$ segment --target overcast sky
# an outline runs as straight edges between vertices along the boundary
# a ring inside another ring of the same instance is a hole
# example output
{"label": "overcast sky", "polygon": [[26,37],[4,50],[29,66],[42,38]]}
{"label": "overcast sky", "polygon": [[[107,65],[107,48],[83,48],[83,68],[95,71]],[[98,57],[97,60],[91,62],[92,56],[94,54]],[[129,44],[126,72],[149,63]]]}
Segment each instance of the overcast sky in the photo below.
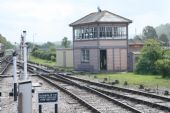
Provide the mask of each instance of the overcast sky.
{"label": "overcast sky", "polygon": [[6,37],[8,41],[15,42],[19,42],[21,33],[23,30],[27,30],[27,41],[39,43],[49,41],[53,42],[60,41],[65,36],[72,40],[72,28],[68,26],[71,23],[92,12],[96,12],[98,6],[103,10],[107,10],[114,13],[133,20],[133,23],[129,27],[129,31],[130,37],[134,36],[135,32],[135,28],[137,35],[141,33],[144,26],[150,25],[155,27],[162,24],[170,23],[170,0],[0,0],[0,34]]}

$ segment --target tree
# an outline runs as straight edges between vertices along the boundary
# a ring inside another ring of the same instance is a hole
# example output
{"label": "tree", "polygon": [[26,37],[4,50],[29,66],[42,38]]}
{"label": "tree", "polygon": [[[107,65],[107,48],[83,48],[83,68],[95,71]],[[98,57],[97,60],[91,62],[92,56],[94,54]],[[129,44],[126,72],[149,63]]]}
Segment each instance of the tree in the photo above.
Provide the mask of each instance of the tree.
{"label": "tree", "polygon": [[159,59],[161,60],[157,60],[155,63],[155,64],[157,68],[163,76],[164,77],[170,77],[170,59]]}
{"label": "tree", "polygon": [[134,38],[135,39],[141,40],[142,39],[141,35],[135,35]]}
{"label": "tree", "polygon": [[145,40],[150,39],[158,39],[158,37],[155,29],[151,26],[146,26],[143,30],[143,35],[142,33],[143,36],[141,37]]}
{"label": "tree", "polygon": [[6,49],[10,49],[14,47],[14,45],[13,45],[8,41],[7,41],[5,37],[0,34],[0,43],[3,43],[4,44]]}
{"label": "tree", "polygon": [[6,38],[4,37],[0,34],[0,43],[1,43],[5,44],[6,42]]}
{"label": "tree", "polygon": [[148,39],[145,43],[145,44],[142,50],[141,55],[139,58],[138,63],[137,61],[136,71],[137,73],[144,74],[157,74],[158,72],[156,68],[155,63],[157,60],[162,58],[162,50],[160,44],[157,40],[152,39]]}
{"label": "tree", "polygon": [[159,36],[159,40],[163,42],[164,44],[162,45],[166,46],[169,46],[169,42],[168,38],[166,34],[162,34]]}
{"label": "tree", "polygon": [[65,48],[71,47],[70,46],[71,42],[69,41],[67,37],[64,37],[62,40],[62,44],[61,45]]}
{"label": "tree", "polygon": [[158,36],[160,36],[162,34],[166,34],[168,39],[170,40],[170,24],[162,24],[160,25],[155,28]]}

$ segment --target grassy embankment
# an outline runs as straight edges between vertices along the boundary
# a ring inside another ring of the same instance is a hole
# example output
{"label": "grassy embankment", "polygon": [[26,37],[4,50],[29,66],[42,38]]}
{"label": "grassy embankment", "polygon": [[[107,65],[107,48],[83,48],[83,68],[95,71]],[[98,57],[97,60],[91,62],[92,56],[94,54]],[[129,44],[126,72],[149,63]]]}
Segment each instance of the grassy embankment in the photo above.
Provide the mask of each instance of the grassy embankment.
{"label": "grassy embankment", "polygon": [[162,78],[162,76],[158,75],[140,75],[133,73],[121,73],[111,74],[107,73],[109,74],[105,74],[101,73],[103,74],[95,74],[96,77],[100,79],[102,79],[107,78],[109,82],[110,81],[119,80],[120,84],[122,84],[126,81],[129,83],[127,84],[134,86],[143,84],[144,86],[149,87],[157,87],[158,84],[158,87],[170,88],[170,79]]}
{"label": "grassy embankment", "polygon": [[74,69],[70,68],[58,67],[56,66],[56,62],[50,60],[46,60],[42,59],[32,56],[31,55],[29,61],[31,61],[39,64],[46,65],[51,67],[56,68],[60,71],[71,71]]}

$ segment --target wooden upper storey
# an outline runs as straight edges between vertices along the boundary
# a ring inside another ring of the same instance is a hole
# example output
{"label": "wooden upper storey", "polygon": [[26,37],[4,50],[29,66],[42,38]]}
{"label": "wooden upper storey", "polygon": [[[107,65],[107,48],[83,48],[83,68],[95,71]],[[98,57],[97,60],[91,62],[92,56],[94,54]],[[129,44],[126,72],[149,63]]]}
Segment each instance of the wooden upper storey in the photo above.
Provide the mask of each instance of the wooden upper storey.
{"label": "wooden upper storey", "polygon": [[97,11],[99,12],[95,12],[88,15],[70,24],[73,28],[73,40],[87,40],[104,39],[127,39],[128,33],[128,24],[133,22],[130,20],[121,16],[115,14],[108,11]]}

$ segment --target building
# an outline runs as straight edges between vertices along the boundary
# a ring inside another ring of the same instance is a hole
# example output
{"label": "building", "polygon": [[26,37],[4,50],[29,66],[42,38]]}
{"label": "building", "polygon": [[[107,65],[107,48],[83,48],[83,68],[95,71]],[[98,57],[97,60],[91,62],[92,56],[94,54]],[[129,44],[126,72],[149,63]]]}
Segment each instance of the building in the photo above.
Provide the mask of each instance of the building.
{"label": "building", "polygon": [[129,39],[128,43],[129,47],[128,46],[129,52],[129,53],[132,52],[140,52],[144,45],[144,41],[141,39]]}
{"label": "building", "polygon": [[57,66],[62,67],[73,67],[73,49],[71,48],[59,48],[61,49],[57,49],[56,52],[56,58]]}
{"label": "building", "polygon": [[88,71],[96,72],[103,71],[127,71],[128,41],[128,25],[133,21],[108,11],[104,11],[98,10],[98,12],[94,12],[89,14],[82,18],[70,24],[71,27],[73,27],[73,60],[74,68],[75,70]]}
{"label": "building", "polygon": [[129,47],[127,48],[129,49],[128,52],[128,71],[132,72],[133,71],[136,69],[136,63],[140,54],[140,52],[144,46],[144,41],[141,39],[135,38],[137,39],[129,39],[128,44]]}

